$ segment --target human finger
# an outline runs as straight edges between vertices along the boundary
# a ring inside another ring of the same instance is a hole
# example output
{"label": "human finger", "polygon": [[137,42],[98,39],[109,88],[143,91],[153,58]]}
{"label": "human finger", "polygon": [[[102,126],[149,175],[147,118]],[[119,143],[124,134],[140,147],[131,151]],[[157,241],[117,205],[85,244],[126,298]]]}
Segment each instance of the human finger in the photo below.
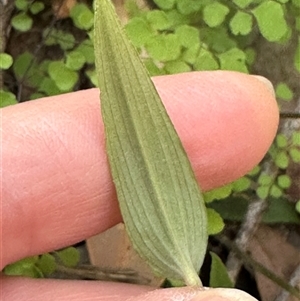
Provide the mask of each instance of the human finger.
{"label": "human finger", "polygon": [[[2,207],[2,266],[26,256],[45,252],[75,243],[102,231],[121,221],[120,214],[105,152],[103,124],[100,116],[99,93],[97,89],[89,90],[46,98],[9,107],[2,110]],[[278,109],[272,93],[262,82],[251,76],[234,72],[196,72],[170,76],[158,77],[153,79],[190,159],[201,187],[206,190],[233,180],[244,174],[260,161],[270,144],[275,134],[278,122]]]}

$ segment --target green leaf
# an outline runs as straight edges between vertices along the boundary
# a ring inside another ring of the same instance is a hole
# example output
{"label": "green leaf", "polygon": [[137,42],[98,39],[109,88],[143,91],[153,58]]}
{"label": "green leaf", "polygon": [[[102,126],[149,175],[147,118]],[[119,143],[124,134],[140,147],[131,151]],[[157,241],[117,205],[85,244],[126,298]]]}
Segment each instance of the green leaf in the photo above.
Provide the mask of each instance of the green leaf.
{"label": "green leaf", "polygon": [[218,200],[227,198],[231,193],[232,191],[232,184],[229,184],[212,190],[207,192],[204,194],[204,198],[206,203],[212,202],[214,200]]}
{"label": "green leaf", "polygon": [[38,261],[37,260],[37,265],[38,267],[44,275],[49,275],[55,272],[56,268],[56,264],[54,256],[48,253],[41,255]]}
{"label": "green leaf", "polygon": [[196,60],[199,55],[200,48],[200,44],[199,44],[194,45],[194,46],[187,49],[183,51],[182,58],[185,62],[191,65],[193,65],[194,64]]}
{"label": "green leaf", "polygon": [[277,180],[278,186],[284,189],[286,189],[290,187],[292,183],[291,178],[287,175],[282,175],[278,176]]}
{"label": "green leaf", "polygon": [[97,0],[96,4],[95,35],[96,68],[98,75],[101,94],[101,106],[105,129],[107,151],[112,175],[117,192],[119,203],[126,228],[134,247],[138,252],[158,274],[173,280],[195,286],[200,284],[198,273],[206,251],[207,239],[207,217],[203,199],[189,161],[180,141],[150,78],[137,53],[124,34],[110,2]]}
{"label": "green leaf", "polygon": [[83,53],[82,54],[85,58],[86,63],[91,64],[93,64],[95,60],[94,49],[92,42],[92,41],[87,39],[80,43],[80,45],[74,50],[79,52]]}
{"label": "green leaf", "polygon": [[152,58],[147,58],[149,59],[145,59],[143,62],[148,71],[151,76],[160,75],[166,74],[165,69],[164,71],[163,66],[160,66],[154,62]]}
{"label": "green leaf", "polygon": [[260,186],[256,189],[256,193],[257,195],[260,199],[266,199],[268,197],[270,190],[270,186]]}
{"label": "green leaf", "polygon": [[174,61],[166,62],[164,68],[165,69],[167,74],[173,74],[187,72],[191,71],[191,67],[183,61],[179,60]]}
{"label": "green leaf", "polygon": [[43,9],[44,11],[45,6],[43,2],[40,1],[36,1],[32,3],[30,7],[30,12],[35,15],[42,11]]}
{"label": "green leaf", "polygon": [[258,174],[261,169],[259,165],[256,166],[249,172],[248,173],[249,176],[254,176]]}
{"label": "green leaf", "polygon": [[4,269],[4,273],[5,275],[14,276],[22,276],[34,278],[38,278],[43,277],[43,276],[40,270],[35,265],[37,261],[37,255],[33,257],[25,258],[7,266]]}
{"label": "green leaf", "polygon": [[294,148],[292,148],[289,150],[289,154],[294,163],[300,163],[300,150],[296,148],[292,147]]}
{"label": "green leaf", "polygon": [[69,69],[63,62],[59,61],[54,61],[49,64],[48,71],[51,78],[56,84],[59,89],[63,92],[67,92],[71,91],[77,82],[79,78],[78,73],[74,71]]}
{"label": "green leaf", "polygon": [[23,12],[21,12],[13,17],[11,21],[11,26],[12,24],[13,28],[19,31],[24,32],[28,31],[31,29],[33,22],[32,18],[25,13]]}
{"label": "green leaf", "polygon": [[76,248],[72,247],[69,247],[62,250],[56,252],[59,258],[65,266],[70,267],[75,267],[79,262],[80,256],[79,252]]}
{"label": "green leaf", "polygon": [[289,159],[286,152],[285,151],[281,151],[275,156],[275,160],[274,161],[276,165],[280,168],[285,169],[288,167],[289,163]]}
{"label": "green leaf", "polygon": [[134,46],[139,47],[141,47],[145,45],[147,41],[149,41],[151,37],[153,37],[155,33],[151,27],[148,22],[146,22],[143,18],[137,17],[132,19],[126,24],[125,29],[127,34]]}
{"label": "green leaf", "polygon": [[76,27],[80,29],[87,30],[91,29],[93,26],[94,19],[94,15],[92,11],[90,10],[88,6],[82,3],[78,3],[74,6],[73,6],[70,12],[70,16],[72,19]]}
{"label": "green leaf", "polygon": [[10,68],[13,63],[13,59],[12,56],[6,53],[0,53],[0,69],[4,69],[5,70]]}
{"label": "green leaf", "polygon": [[280,82],[276,87],[276,96],[281,99],[287,101],[291,101],[293,98],[293,93],[291,89],[290,89],[286,83]]}
{"label": "green leaf", "polygon": [[207,229],[208,235],[215,235],[219,233],[223,230],[225,225],[223,220],[219,213],[214,210],[215,209],[209,208],[207,210],[208,227]]}
{"label": "green leaf", "polygon": [[17,9],[22,10],[27,10],[29,3],[29,1],[27,0],[15,0],[15,3],[14,4]]}
{"label": "green leaf", "polygon": [[264,186],[268,186],[271,185],[273,181],[273,177],[265,173],[261,173],[259,177],[257,182],[259,182],[257,183]]}
{"label": "green leaf", "polygon": [[300,200],[298,200],[295,207],[295,209],[300,215]]}
{"label": "green leaf", "polygon": [[234,35],[246,35],[250,33],[252,29],[252,17],[250,14],[240,11],[238,11],[231,20],[229,24],[231,30]]}
{"label": "green leaf", "polygon": [[249,72],[247,67],[246,64],[246,57],[245,52],[237,48],[233,48],[231,49],[218,55],[219,61],[220,61],[220,65],[222,70],[229,70],[242,72],[247,73]]}
{"label": "green leaf", "polygon": [[197,11],[199,11],[202,5],[202,1],[186,0],[176,0],[177,9],[181,14],[186,15],[191,15],[189,14],[197,13]]}
{"label": "green leaf", "polygon": [[90,80],[92,84],[96,87],[98,87],[98,80],[97,76],[96,71],[95,69],[89,69],[91,70],[87,70],[86,73],[87,76]]}
{"label": "green leaf", "polygon": [[288,141],[286,136],[282,134],[277,134],[276,138],[275,142],[276,140],[276,144],[278,148],[286,148],[288,144]]}
{"label": "green leaf", "polygon": [[189,24],[190,22],[189,16],[179,13],[177,9],[173,9],[165,12],[168,18],[172,25],[170,26],[174,28],[180,25]]}
{"label": "green leaf", "polygon": [[300,8],[300,0],[292,0],[293,5],[299,8]]}
{"label": "green leaf", "polygon": [[61,92],[59,88],[57,86],[54,80],[49,77],[44,77],[40,85],[39,86],[38,91],[41,92],[45,93],[47,96],[56,95],[60,94]]}
{"label": "green leaf", "polygon": [[74,51],[69,52],[66,57],[66,67],[67,67],[72,70],[80,70],[83,66],[85,63],[85,58],[83,54],[79,51],[78,50],[74,50]]}
{"label": "green leaf", "polygon": [[210,279],[209,286],[215,288],[219,287],[226,288],[233,288],[234,286],[229,277],[226,267],[221,260],[218,255],[212,252],[210,252],[211,258],[212,260],[210,274]]}
{"label": "green leaf", "polygon": [[237,192],[241,192],[247,190],[249,187],[250,189],[251,181],[250,179],[246,177],[243,177],[237,180],[232,183],[232,187],[233,191]]}
{"label": "green leaf", "polygon": [[152,10],[148,12],[146,16],[147,20],[153,29],[158,30],[165,30],[171,27],[171,23],[165,12],[160,10]]}
{"label": "green leaf", "polygon": [[62,31],[59,31],[59,38],[58,36],[57,42],[63,50],[67,50],[72,49],[75,45],[75,41],[76,43],[75,36],[74,38],[73,34]]}
{"label": "green leaf", "polygon": [[23,79],[24,76],[28,69],[33,63],[34,59],[32,54],[28,52],[25,52],[20,55],[14,60],[13,69],[15,74],[18,79]]}
{"label": "green leaf", "polygon": [[256,57],[256,51],[252,48],[247,48],[246,50],[245,48],[246,60],[247,64],[251,66],[252,65],[254,64]]}
{"label": "green leaf", "polygon": [[163,10],[168,10],[172,9],[175,4],[175,0],[154,0],[154,2],[157,6]]}
{"label": "green leaf", "polygon": [[274,183],[271,187],[270,191],[270,195],[275,198],[278,198],[282,196],[283,194],[281,188],[279,187],[275,184]]}
{"label": "green leaf", "polygon": [[278,41],[285,35],[288,30],[288,26],[284,17],[284,13],[282,5],[274,1],[264,1],[252,11],[257,21],[259,29],[261,33],[267,40],[271,42]]}
{"label": "green leaf", "polygon": [[216,27],[222,24],[225,20],[226,16],[229,12],[229,8],[226,6],[218,2],[212,2],[204,7],[203,12],[203,19],[208,26],[211,27]]}
{"label": "green leaf", "polygon": [[294,61],[294,65],[297,71],[300,73],[300,39],[298,39],[298,44],[295,52]]}
{"label": "green leaf", "polygon": [[209,204],[208,205],[209,208],[213,208],[215,211],[219,213],[224,220],[234,221],[234,222],[243,220],[245,215],[247,211],[248,204],[247,200],[231,196],[231,197],[224,200],[216,201],[213,202]]}
{"label": "green leaf", "polygon": [[210,70],[216,70],[219,68],[219,64],[218,63],[212,54],[212,53],[207,50],[202,48],[200,51],[198,56],[194,64],[194,69],[199,71]]}
{"label": "green leaf", "polygon": [[200,41],[200,35],[198,29],[194,27],[187,25],[182,25],[178,27],[177,27],[175,31],[175,33],[177,36],[181,45],[187,48],[190,48],[196,45],[199,45]]}
{"label": "green leaf", "polygon": [[292,137],[292,144],[295,146],[300,146],[300,131],[296,132],[297,131],[293,132]]}
{"label": "green leaf", "polygon": [[165,35],[159,35],[152,38],[146,43],[145,47],[150,56],[154,59],[163,62],[176,60],[180,55],[181,51],[181,46],[178,37],[174,34],[169,34]]}
{"label": "green leaf", "polygon": [[254,3],[254,0],[233,0],[234,3],[238,6],[243,9],[250,5],[253,1]]}
{"label": "green leaf", "polygon": [[271,224],[278,223],[287,223],[300,224],[300,217],[295,210],[294,205],[295,204],[292,204],[287,200],[283,198],[271,198],[267,201],[269,202],[267,210],[263,216],[262,221],[265,223]]}
{"label": "green leaf", "polygon": [[10,92],[4,91],[0,89],[0,108],[2,108],[10,105],[17,104],[17,100],[15,95],[14,94]]}

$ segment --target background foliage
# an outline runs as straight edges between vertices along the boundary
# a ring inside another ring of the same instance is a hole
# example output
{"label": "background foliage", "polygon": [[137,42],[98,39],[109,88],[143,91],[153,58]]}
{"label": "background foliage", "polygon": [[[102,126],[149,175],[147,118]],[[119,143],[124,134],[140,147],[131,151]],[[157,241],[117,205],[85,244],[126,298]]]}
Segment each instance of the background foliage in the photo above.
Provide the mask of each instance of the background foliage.
{"label": "background foliage", "polygon": [[[300,0],[162,0],[144,1],[126,0],[121,6],[116,4],[118,13],[125,24],[125,30],[132,42],[137,48],[151,75],[173,74],[183,72],[209,70],[234,70],[239,72],[260,74],[271,79],[275,87],[279,105],[282,112],[288,111],[294,113],[300,109]],[[51,7],[49,1],[15,0],[9,24],[11,28],[7,41],[1,36],[0,63],[1,74],[0,81],[0,97],[1,107],[11,105],[28,100],[97,86],[94,63],[93,40],[93,10],[91,1],[75,2],[70,10],[64,7],[64,1],[59,6],[54,0]],[[300,225],[300,190],[299,186],[300,140],[300,124],[294,119],[282,119],[277,137],[263,161],[248,174],[235,182],[205,194],[210,222],[209,230],[211,234],[216,234],[222,230],[225,222],[241,222],[247,213],[250,204],[260,199],[268,206],[262,217],[262,222],[270,224]],[[11,265],[4,271],[9,274],[22,274],[36,277],[53,271],[55,258],[50,253],[23,260],[17,265]],[[220,263],[213,254],[211,285],[218,286],[213,270]],[[19,41],[18,48],[15,41]]]}

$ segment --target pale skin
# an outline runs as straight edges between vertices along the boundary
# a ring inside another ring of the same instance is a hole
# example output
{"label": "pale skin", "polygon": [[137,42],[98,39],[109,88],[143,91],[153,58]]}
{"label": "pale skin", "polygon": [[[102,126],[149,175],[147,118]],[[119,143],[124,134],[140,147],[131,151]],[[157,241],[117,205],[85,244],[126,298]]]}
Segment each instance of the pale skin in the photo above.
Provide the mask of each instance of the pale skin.
{"label": "pale skin", "polygon": [[[7,265],[22,258],[68,246],[101,232],[122,221],[106,157],[103,125],[100,114],[99,92],[96,88],[20,104],[2,109],[2,135],[1,139],[2,153],[1,234],[1,269]],[[265,84],[254,77],[232,72],[195,72],[195,73],[158,77],[153,79],[170,116],[188,154],[200,185],[203,190],[211,189],[238,178],[250,170],[261,160],[268,149],[276,133],[278,122],[278,110],[274,96]],[[5,301],[58,300],[96,300],[123,301],[129,298],[134,301],[175,300],[190,300],[205,301],[235,300],[235,290],[229,299],[224,290],[211,290],[196,294],[184,289],[158,290],[145,298],[145,294],[153,289],[143,286],[103,282],[43,280],[3,277],[0,283],[0,295]],[[180,292],[186,298],[176,297]]]}

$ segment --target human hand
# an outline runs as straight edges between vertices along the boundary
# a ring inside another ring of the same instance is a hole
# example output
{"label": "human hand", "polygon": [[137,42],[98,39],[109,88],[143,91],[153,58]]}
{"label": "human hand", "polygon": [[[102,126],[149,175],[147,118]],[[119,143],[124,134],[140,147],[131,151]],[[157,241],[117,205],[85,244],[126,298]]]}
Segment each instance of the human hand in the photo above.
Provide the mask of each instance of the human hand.
{"label": "human hand", "polygon": [[[121,217],[106,157],[103,125],[101,120],[98,88],[23,103],[2,109],[2,169],[1,220],[2,224],[1,269],[6,265],[25,257],[47,252],[73,244],[103,231],[120,222]],[[269,147],[276,133],[278,122],[278,111],[274,96],[268,87],[256,78],[240,73],[219,71],[217,72],[200,72],[159,77],[153,79],[190,159],[197,178],[203,190],[208,190],[229,182],[243,175],[261,160]],[[1,280],[1,295],[5,301],[56,300],[100,300],[119,301],[129,299],[135,301],[180,301],[198,301],[255,300],[245,295],[239,295],[237,290],[212,289],[196,294],[188,288],[156,290],[152,292],[153,288],[128,284],[88,281],[70,281],[31,279],[4,276]]]}

